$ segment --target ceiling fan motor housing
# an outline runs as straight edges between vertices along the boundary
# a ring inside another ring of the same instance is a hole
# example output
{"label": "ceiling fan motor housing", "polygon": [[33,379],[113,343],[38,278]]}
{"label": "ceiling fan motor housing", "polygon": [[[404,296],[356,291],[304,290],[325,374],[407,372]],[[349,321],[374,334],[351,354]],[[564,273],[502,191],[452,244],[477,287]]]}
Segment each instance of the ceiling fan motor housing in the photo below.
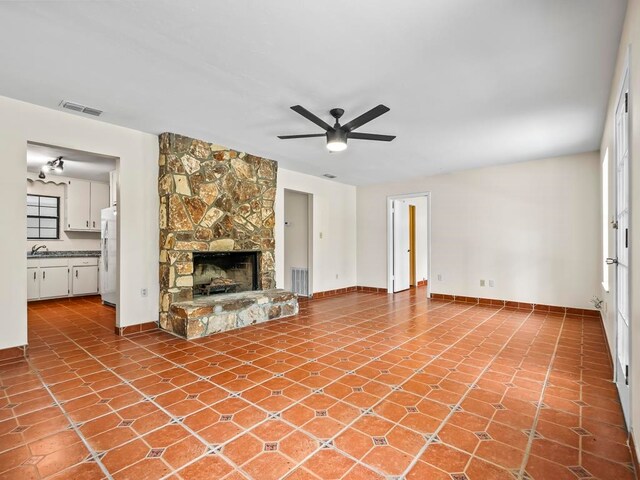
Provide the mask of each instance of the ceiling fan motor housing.
{"label": "ceiling fan motor housing", "polygon": [[327,141],[330,142],[335,142],[346,143],[347,141],[347,132],[341,129],[336,129],[333,131],[327,131],[326,136],[327,134]]}

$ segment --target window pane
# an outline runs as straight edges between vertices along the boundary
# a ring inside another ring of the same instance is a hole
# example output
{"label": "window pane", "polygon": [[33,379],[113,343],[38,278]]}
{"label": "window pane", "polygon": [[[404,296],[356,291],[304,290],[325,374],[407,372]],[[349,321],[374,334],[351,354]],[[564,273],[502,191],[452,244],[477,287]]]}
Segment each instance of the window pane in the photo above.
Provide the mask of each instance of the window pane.
{"label": "window pane", "polygon": [[56,229],[57,225],[57,219],[55,218],[41,218],[40,220],[40,224],[41,228],[47,228]]}
{"label": "window pane", "polygon": [[39,214],[39,210],[37,206],[29,206],[28,204],[27,209],[27,215],[34,216],[38,216]]}
{"label": "window pane", "polygon": [[42,229],[41,227],[40,232],[40,238],[56,238],[56,229]]}
{"label": "window pane", "polygon": [[40,210],[40,214],[41,216],[52,217],[57,217],[57,208],[53,207],[42,207],[41,205]]}
{"label": "window pane", "polygon": [[57,208],[57,204],[58,198],[56,197],[40,197],[40,205],[42,206],[55,207]]}
{"label": "window pane", "polygon": [[29,217],[27,219],[27,227],[30,228],[38,228],[39,224],[39,218]]}
{"label": "window pane", "polygon": [[39,204],[39,196],[27,195],[27,205],[31,205],[36,206]]}
{"label": "window pane", "polygon": [[27,234],[28,238],[39,238],[39,230],[36,228],[28,228],[27,230]]}

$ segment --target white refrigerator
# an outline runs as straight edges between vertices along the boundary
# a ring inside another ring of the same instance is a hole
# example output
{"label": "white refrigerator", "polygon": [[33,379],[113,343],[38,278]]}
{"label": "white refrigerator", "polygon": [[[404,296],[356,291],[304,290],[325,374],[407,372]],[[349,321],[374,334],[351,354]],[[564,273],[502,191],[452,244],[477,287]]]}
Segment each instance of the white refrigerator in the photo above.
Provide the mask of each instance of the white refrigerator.
{"label": "white refrigerator", "polygon": [[101,210],[101,246],[100,269],[100,290],[103,303],[116,306],[118,302],[117,279],[117,234],[116,207],[110,207]]}

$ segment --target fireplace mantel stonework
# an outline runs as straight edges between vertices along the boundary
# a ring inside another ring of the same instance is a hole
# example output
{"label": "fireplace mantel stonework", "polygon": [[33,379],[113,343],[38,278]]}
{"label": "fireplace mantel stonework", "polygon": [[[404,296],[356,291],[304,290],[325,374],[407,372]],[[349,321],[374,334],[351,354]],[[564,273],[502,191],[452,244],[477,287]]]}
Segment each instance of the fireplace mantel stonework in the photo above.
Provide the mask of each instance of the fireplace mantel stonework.
{"label": "fireplace mantel stonework", "polygon": [[160,218],[160,327],[173,331],[168,314],[171,304],[193,300],[193,252],[245,250],[259,252],[259,271],[258,288],[266,290],[275,288],[274,241],[274,206],[277,176],[277,162],[172,133],[163,133],[160,137],[159,174]]}

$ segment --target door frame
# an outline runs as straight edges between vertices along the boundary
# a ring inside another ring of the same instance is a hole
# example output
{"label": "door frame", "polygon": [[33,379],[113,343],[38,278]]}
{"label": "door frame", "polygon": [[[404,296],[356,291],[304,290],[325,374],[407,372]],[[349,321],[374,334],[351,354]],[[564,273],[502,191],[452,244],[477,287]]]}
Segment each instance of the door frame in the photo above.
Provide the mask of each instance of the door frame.
{"label": "door frame", "polygon": [[[308,272],[309,278],[308,277],[309,298],[313,297],[313,250],[313,241],[314,237],[313,226],[314,194],[309,192],[288,188],[283,188],[283,212],[286,217],[286,211],[284,201],[284,196],[287,191],[307,196],[307,257]],[[283,263],[286,253],[286,248],[285,235],[283,238]],[[287,275],[291,273],[285,271],[284,274]]]}
{"label": "door frame", "polygon": [[[628,46],[623,64],[622,74],[616,92],[613,116],[613,163],[612,161],[614,174],[613,189],[614,193],[613,208],[616,221],[618,214],[618,130],[616,120],[619,105],[626,86],[628,87],[627,110],[627,137],[628,147],[627,164],[628,209],[628,224],[629,232],[632,233],[632,198],[631,194],[632,158],[632,139],[631,135],[633,131],[632,123],[632,87],[630,63],[630,46]],[[628,338],[628,370],[627,374],[628,384],[628,410],[633,406],[633,389],[631,384],[633,376],[633,359],[632,340],[633,336],[632,307],[632,280],[631,269],[633,254],[631,247],[630,241],[627,259],[629,272],[628,282],[627,303],[629,315]],[[618,322],[618,274],[616,265],[614,269],[612,295],[614,310],[615,344],[615,350],[612,361],[614,372],[613,380],[619,397],[620,393],[618,388],[619,364],[618,339],[619,335]],[[619,228],[614,231],[615,258],[618,258],[618,243],[620,232]],[[631,426],[631,418],[627,418],[626,413],[631,416],[632,411],[627,412],[623,410],[623,416],[628,430]]]}
{"label": "door frame", "polygon": [[431,210],[432,196],[430,191],[420,192],[387,196],[387,293],[393,293],[393,263],[394,259],[393,242],[393,201],[418,197],[427,197],[427,288],[426,297],[431,298],[432,275],[431,274],[432,267],[431,256],[432,232],[431,223]]}

